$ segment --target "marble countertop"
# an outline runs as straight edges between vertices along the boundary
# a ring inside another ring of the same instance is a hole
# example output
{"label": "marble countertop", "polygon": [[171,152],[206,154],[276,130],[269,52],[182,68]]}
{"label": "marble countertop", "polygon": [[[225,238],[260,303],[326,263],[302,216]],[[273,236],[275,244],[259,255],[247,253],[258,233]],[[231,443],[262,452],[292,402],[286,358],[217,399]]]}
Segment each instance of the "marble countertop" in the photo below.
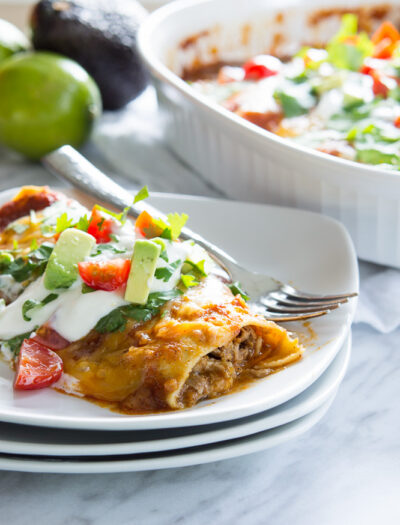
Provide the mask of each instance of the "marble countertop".
{"label": "marble countertop", "polygon": [[[93,475],[59,475],[0,472],[0,522],[14,525],[37,524],[127,525],[178,524],[201,525],[208,522],[218,525],[226,524],[321,525],[400,524],[400,438],[399,383],[400,357],[399,344],[400,330],[382,335],[368,326],[357,324],[353,328],[353,346],[350,366],[336,399],[322,421],[298,439],[260,453],[220,462],[185,468],[138,473]],[[0,151],[0,190],[29,182],[40,184],[52,181],[40,166],[31,165]],[[99,165],[97,153],[89,148],[85,153]],[[371,273],[375,267],[363,265],[363,271]]]}

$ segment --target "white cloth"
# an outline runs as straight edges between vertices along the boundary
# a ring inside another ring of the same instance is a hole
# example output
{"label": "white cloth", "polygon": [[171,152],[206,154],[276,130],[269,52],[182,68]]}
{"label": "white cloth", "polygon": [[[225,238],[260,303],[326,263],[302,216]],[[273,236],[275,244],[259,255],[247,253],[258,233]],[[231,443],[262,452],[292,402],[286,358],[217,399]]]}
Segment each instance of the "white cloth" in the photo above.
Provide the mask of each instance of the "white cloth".
{"label": "white cloth", "polygon": [[364,262],[360,262],[360,291],[359,302],[356,314],[355,323],[364,323],[368,324],[378,331],[384,333],[388,333],[396,329],[400,324],[400,271],[380,266],[369,264]]}

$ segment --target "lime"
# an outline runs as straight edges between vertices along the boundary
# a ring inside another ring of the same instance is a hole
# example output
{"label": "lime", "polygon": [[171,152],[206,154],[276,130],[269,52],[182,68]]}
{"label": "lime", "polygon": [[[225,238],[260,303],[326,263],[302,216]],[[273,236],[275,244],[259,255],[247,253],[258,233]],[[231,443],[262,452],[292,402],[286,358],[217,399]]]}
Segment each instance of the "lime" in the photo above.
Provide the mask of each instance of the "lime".
{"label": "lime", "polygon": [[32,159],[38,159],[47,153],[63,145],[68,144],[78,148],[90,135],[94,122],[101,112],[101,99],[98,87],[85,70],[75,61],[53,53],[46,52],[28,53],[12,56],[0,65],[0,142]]}
{"label": "lime", "polygon": [[0,63],[6,58],[16,53],[27,50],[30,47],[29,42],[25,35],[16,27],[10,23],[5,20],[0,19]]}

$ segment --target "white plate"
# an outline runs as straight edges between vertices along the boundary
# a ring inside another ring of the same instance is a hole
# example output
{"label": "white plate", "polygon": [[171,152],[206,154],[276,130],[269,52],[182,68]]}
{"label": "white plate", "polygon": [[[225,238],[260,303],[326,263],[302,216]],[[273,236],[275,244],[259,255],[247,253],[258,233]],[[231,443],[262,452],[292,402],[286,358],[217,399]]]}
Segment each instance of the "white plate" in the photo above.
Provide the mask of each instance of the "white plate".
{"label": "white plate", "polygon": [[123,456],[124,457],[110,456],[104,457],[100,460],[95,458],[62,458],[56,457],[38,458],[34,456],[24,456],[0,455],[0,470],[51,473],[103,473],[140,471],[182,467],[213,462],[240,456],[267,449],[297,437],[311,428],[324,416],[337,393],[316,410],[288,424],[250,436],[201,447],[195,447],[181,451],[163,452],[156,454],[147,454]]}
{"label": "white plate", "polygon": [[286,424],[315,410],[328,400],[338,388],[345,374],[351,354],[351,332],[334,361],[315,383],[298,396],[280,406],[265,412],[227,423],[164,430],[107,432],[97,431],[82,431],[39,428],[5,423],[0,424],[0,453],[50,456],[96,456],[147,453],[181,449],[224,441],[250,435]]}
{"label": "white plate", "polygon": [[[317,293],[358,291],[358,268],[354,249],[348,234],[340,223],[316,214],[290,209],[201,198],[158,195],[150,200],[163,211],[188,212],[190,226],[219,245],[245,265],[256,270],[267,272],[281,280],[292,282],[304,290]],[[305,341],[306,349],[303,359],[279,373],[257,381],[245,390],[204,402],[190,409],[160,414],[140,416],[128,416],[115,413],[84,400],[63,395],[49,389],[32,392],[14,392],[12,388],[13,373],[4,363],[0,364],[0,421],[32,425],[81,429],[136,430],[190,426],[215,423],[248,416],[280,405],[306,389],[318,378],[332,361],[343,343],[354,316],[357,301],[353,300],[327,316],[312,321],[309,326],[290,324],[290,328],[300,334]],[[0,199],[4,201],[10,198],[10,192],[5,192]]]}

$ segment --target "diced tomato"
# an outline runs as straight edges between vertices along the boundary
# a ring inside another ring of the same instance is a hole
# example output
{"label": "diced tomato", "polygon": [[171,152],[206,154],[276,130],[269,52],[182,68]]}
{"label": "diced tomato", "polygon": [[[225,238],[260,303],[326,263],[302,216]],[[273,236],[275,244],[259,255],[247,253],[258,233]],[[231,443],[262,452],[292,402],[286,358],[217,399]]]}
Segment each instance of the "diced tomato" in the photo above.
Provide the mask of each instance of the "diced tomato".
{"label": "diced tomato", "polygon": [[391,57],[398,41],[400,41],[400,33],[392,23],[388,21],[384,21],[378,28],[373,35],[371,39],[375,46],[373,56],[374,58],[387,59]]}
{"label": "diced tomato", "polygon": [[19,390],[31,390],[44,388],[49,386],[56,382],[61,377],[63,370],[63,361],[56,353],[38,342],[31,339],[25,339],[22,344],[17,364],[16,374],[14,384],[14,389]]}
{"label": "diced tomato", "polygon": [[135,225],[136,230],[143,236],[150,239],[151,238],[157,237],[161,235],[163,231],[163,229],[155,223],[153,218],[148,212],[144,211],[140,213],[140,214],[136,220]]}
{"label": "diced tomato", "polygon": [[44,324],[38,331],[35,336],[30,339],[43,345],[52,350],[60,350],[69,346],[70,342],[60,335],[57,331],[50,327]]}
{"label": "diced tomato", "polygon": [[90,287],[97,290],[113,291],[119,288],[125,284],[128,278],[131,264],[130,260],[126,259],[117,258],[115,259],[100,261],[86,261],[78,263],[78,270],[83,281]]}
{"label": "diced tomato", "polygon": [[367,75],[370,75],[372,73],[373,69],[372,67],[367,64],[363,64],[363,65],[360,70],[360,73]]}
{"label": "diced tomato", "polygon": [[379,73],[375,70],[371,71],[371,75],[373,79],[373,87],[372,85],[373,93],[377,96],[381,96],[385,98],[387,97],[389,91],[389,87],[383,82],[381,77]]}
{"label": "diced tomato", "polygon": [[98,208],[94,205],[91,216],[89,220],[88,233],[96,238],[96,243],[106,243],[111,241],[110,233],[111,235],[113,228],[114,222],[112,218],[108,218],[104,216]]}
{"label": "diced tomato", "polygon": [[384,39],[375,45],[374,51],[372,56],[375,58],[382,59],[387,59],[391,58],[392,55],[396,46],[396,43],[394,42],[389,38],[384,38]]}
{"label": "diced tomato", "polygon": [[389,38],[393,42],[400,40],[400,33],[392,23],[388,21],[384,21],[378,28],[371,37],[372,43],[377,44],[386,38]]}
{"label": "diced tomato", "polygon": [[[244,80],[261,80],[261,79],[276,75],[278,74],[278,70],[271,66],[277,60],[275,57],[263,56],[259,56],[252,59],[245,63],[243,67],[245,73]],[[268,63],[271,62],[271,64]]]}
{"label": "diced tomato", "polygon": [[396,127],[400,128],[400,116],[399,116],[395,119],[394,124]]}

